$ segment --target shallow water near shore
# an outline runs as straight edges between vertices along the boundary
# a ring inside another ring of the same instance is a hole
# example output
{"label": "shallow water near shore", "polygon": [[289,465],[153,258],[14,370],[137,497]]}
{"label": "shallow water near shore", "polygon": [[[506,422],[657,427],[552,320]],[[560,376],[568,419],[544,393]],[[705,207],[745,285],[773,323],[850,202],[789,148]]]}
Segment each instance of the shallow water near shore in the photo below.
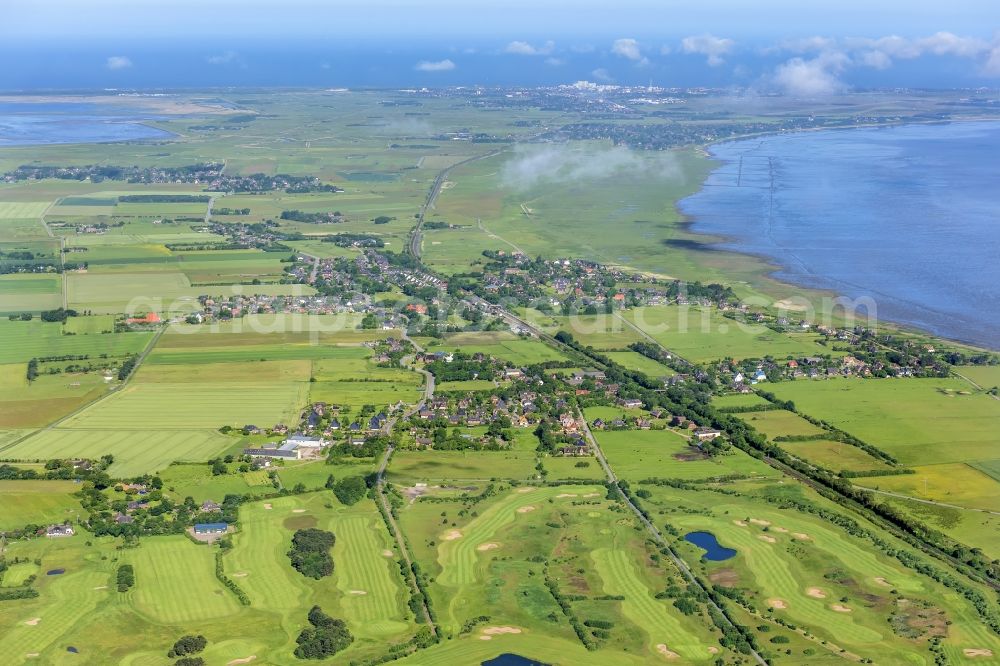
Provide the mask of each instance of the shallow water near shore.
{"label": "shallow water near shore", "polygon": [[141,123],[152,118],[123,108],[84,103],[0,103],[0,147],[82,143],[101,143],[145,139],[170,138],[171,133]]}
{"label": "shallow water near shore", "polygon": [[710,175],[701,191],[679,203],[681,211],[692,220],[692,231],[725,237],[722,248],[765,257],[780,267],[773,276],[786,282],[832,291],[853,299],[867,297],[875,301],[877,317],[930,331],[938,335],[994,349],[1000,348],[1000,181],[1000,124],[985,121],[864,129],[805,132],[737,141],[714,146],[711,154],[724,163]]}

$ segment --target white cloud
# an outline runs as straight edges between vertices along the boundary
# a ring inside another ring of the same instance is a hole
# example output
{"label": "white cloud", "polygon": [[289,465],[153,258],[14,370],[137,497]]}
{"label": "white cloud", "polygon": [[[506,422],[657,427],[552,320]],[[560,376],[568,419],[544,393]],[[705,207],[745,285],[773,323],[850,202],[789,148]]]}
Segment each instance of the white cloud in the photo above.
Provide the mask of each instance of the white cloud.
{"label": "white cloud", "polygon": [[992,48],[986,61],[983,67],[983,73],[989,76],[1000,76],[1000,44],[997,44]]}
{"label": "white cloud", "polygon": [[561,66],[566,64],[566,60],[554,57],[547,57],[544,62],[550,66]]}
{"label": "white cloud", "polygon": [[237,61],[239,57],[238,52],[230,50],[221,54],[213,55],[206,58],[206,62],[213,65],[226,65]]}
{"label": "white cloud", "polygon": [[722,38],[706,33],[702,35],[685,37],[680,44],[684,53],[705,55],[709,66],[715,67],[724,63],[723,56],[731,51],[735,43],[732,39]]}
{"label": "white cloud", "polygon": [[604,179],[626,173],[679,182],[683,181],[683,175],[673,154],[666,152],[655,152],[646,154],[621,147],[598,148],[591,146],[571,147],[564,145],[537,146],[519,145],[514,150],[513,157],[501,168],[501,179],[505,185],[521,191],[546,183],[588,182]]}
{"label": "white cloud", "polygon": [[864,51],[857,59],[859,63],[865,66],[880,70],[888,69],[892,64],[892,58],[886,53],[880,50]]}
{"label": "white cloud", "polygon": [[415,66],[416,70],[424,72],[441,72],[454,70],[456,67],[455,63],[449,59],[445,59],[440,61],[420,61]]}
{"label": "white cloud", "polygon": [[648,59],[643,56],[637,40],[629,38],[616,39],[611,48],[613,54],[617,55],[636,62],[641,65],[645,65],[649,63]]}
{"label": "white cloud", "polygon": [[778,67],[775,72],[773,79],[775,85],[786,94],[798,96],[819,96],[832,94],[845,90],[846,86],[838,77],[850,61],[846,54],[836,51],[827,51],[810,60],[799,57],[793,58]]}
{"label": "white cloud", "polygon": [[976,57],[990,49],[989,44],[983,40],[973,37],[962,37],[949,32],[938,32],[933,35],[914,41],[915,46],[923,53],[928,52],[937,55],[951,55],[961,57]]}
{"label": "white cloud", "polygon": [[537,47],[525,41],[511,41],[505,48],[505,53],[519,55],[536,56],[549,55],[554,51],[555,45],[553,41],[549,40],[542,45]]}
{"label": "white cloud", "polygon": [[133,65],[132,61],[127,56],[112,56],[107,58],[106,63],[107,69],[116,70],[131,68]]}
{"label": "white cloud", "polygon": [[597,68],[592,71],[591,74],[596,80],[606,83],[614,81],[607,69],[603,68]]}

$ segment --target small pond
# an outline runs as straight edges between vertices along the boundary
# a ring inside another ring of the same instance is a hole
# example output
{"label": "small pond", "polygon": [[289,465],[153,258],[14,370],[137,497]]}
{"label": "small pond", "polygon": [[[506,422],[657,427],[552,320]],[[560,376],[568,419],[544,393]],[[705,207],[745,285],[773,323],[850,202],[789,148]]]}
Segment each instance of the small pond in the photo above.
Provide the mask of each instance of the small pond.
{"label": "small pond", "polygon": [[46,575],[50,576],[59,575],[65,573],[65,569],[63,568],[56,568],[58,569],[53,569],[46,572]]}
{"label": "small pond", "polygon": [[721,561],[729,559],[733,557],[737,554],[736,550],[721,546],[717,540],[714,534],[704,531],[697,531],[686,534],[684,538],[689,542],[705,550],[704,559],[712,561]]}

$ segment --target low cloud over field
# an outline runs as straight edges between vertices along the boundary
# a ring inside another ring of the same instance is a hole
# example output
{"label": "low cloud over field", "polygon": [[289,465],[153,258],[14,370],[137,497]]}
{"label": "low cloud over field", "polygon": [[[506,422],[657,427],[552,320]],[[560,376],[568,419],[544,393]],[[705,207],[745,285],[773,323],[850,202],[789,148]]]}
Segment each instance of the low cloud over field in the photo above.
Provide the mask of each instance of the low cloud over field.
{"label": "low cloud over field", "polygon": [[501,180],[505,186],[518,190],[526,190],[541,184],[598,180],[625,174],[675,181],[681,180],[683,176],[674,156],[668,153],[640,153],[624,147],[590,148],[548,145],[550,146],[520,146],[515,149],[513,158],[506,163],[501,172]]}

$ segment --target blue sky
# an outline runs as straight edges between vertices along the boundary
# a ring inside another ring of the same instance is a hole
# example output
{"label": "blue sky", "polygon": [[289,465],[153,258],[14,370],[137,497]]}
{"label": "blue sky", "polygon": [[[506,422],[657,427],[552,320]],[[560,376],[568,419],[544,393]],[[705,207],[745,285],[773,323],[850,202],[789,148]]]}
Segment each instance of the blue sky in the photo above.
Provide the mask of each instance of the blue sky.
{"label": "blue sky", "polygon": [[136,87],[224,85],[361,86],[552,83],[586,79],[601,82],[754,87],[801,95],[817,95],[860,87],[898,85],[936,87],[1000,86],[1000,3],[989,0],[939,0],[810,2],[806,0],[593,1],[359,0],[269,0],[7,0],[0,26],[0,55],[17,58],[18,66],[0,71],[0,88]]}

